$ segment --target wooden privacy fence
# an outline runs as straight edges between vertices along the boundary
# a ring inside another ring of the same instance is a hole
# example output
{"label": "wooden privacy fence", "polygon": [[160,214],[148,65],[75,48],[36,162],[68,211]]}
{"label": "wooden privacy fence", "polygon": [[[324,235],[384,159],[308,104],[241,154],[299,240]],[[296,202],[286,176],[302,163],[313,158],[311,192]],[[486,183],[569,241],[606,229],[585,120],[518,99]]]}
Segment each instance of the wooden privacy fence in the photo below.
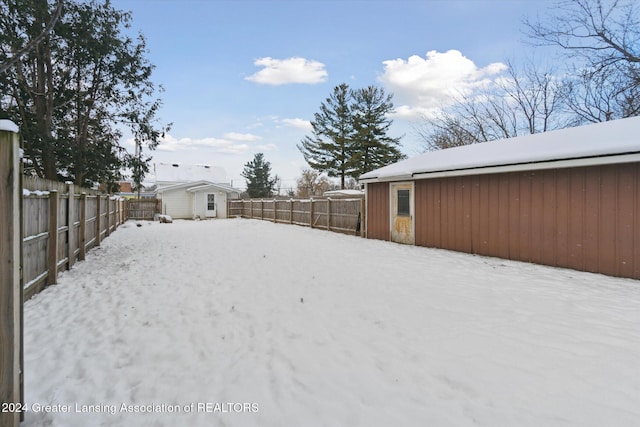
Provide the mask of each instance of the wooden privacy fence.
{"label": "wooden privacy fence", "polygon": [[71,268],[77,260],[84,260],[87,251],[97,245],[126,220],[124,205],[124,200],[116,197],[97,194],[76,193],[76,187],[68,184],[65,191],[23,190],[22,204],[23,214],[23,231],[22,235],[24,299],[28,299],[48,285],[56,283],[58,271]]}
{"label": "wooden privacy fence", "polygon": [[24,418],[24,391],[23,302],[48,285],[56,283],[58,270],[71,268],[76,260],[84,260],[87,250],[97,245],[126,220],[123,199],[99,194],[96,190],[86,189],[77,186],[23,176],[21,165],[22,151],[19,147],[18,127],[10,121],[0,119],[0,216],[3,222],[0,228],[0,400],[3,406],[0,416],[0,427],[17,427]]}
{"label": "wooden privacy fence", "polygon": [[125,204],[125,217],[128,219],[149,220],[153,220],[156,214],[160,214],[161,212],[162,203],[161,199],[144,198],[142,199],[126,199]]}
{"label": "wooden privacy fence", "polygon": [[364,235],[361,231],[361,224],[364,224],[364,198],[339,199],[324,198],[320,199],[290,199],[286,200],[270,199],[228,200],[228,217],[238,216],[255,219],[268,220],[278,223],[287,223],[355,235]]}

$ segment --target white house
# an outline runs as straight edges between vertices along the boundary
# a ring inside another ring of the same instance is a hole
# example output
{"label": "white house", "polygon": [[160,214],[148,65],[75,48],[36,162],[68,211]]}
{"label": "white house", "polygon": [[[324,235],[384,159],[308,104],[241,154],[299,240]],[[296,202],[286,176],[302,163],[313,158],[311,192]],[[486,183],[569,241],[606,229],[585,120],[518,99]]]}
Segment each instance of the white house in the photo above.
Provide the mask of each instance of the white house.
{"label": "white house", "polygon": [[158,197],[162,199],[162,213],[178,219],[188,219],[227,218],[227,200],[239,198],[239,191],[226,182],[226,173],[224,169],[208,165],[187,165],[175,163],[171,164],[161,163],[155,165],[157,192]]}

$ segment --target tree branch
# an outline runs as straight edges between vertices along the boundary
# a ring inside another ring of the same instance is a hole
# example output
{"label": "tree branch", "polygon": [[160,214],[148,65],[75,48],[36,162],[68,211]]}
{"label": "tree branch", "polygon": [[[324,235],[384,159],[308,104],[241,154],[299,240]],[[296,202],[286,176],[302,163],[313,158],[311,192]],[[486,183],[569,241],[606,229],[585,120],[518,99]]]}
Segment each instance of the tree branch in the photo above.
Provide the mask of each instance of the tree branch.
{"label": "tree branch", "polygon": [[4,63],[0,65],[0,74],[5,72],[18,62],[23,55],[29,52],[39,44],[51,31],[61,15],[64,2],[64,0],[58,0],[55,12],[50,21],[42,32],[16,53]]}

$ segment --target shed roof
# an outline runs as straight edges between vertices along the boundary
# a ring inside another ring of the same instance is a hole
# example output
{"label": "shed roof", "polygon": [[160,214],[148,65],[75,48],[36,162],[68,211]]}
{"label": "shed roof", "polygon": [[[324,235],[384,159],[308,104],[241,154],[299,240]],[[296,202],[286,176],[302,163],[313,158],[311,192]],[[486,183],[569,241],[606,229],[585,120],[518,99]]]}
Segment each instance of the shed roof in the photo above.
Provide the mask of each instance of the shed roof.
{"label": "shed roof", "polygon": [[522,164],[527,169],[541,168],[541,164],[546,163],[551,166],[563,160],[563,165],[555,167],[583,166],[605,162],[612,163],[627,161],[640,161],[640,117],[629,118],[529,135],[430,152],[386,166],[362,175],[359,179],[363,182],[388,181],[416,178],[427,178],[431,175],[451,176],[475,173],[506,172],[510,170],[523,170]]}
{"label": "shed roof", "polygon": [[19,127],[13,122],[9,120],[5,119],[0,119],[0,131],[6,131],[16,133],[20,132],[19,131]]}

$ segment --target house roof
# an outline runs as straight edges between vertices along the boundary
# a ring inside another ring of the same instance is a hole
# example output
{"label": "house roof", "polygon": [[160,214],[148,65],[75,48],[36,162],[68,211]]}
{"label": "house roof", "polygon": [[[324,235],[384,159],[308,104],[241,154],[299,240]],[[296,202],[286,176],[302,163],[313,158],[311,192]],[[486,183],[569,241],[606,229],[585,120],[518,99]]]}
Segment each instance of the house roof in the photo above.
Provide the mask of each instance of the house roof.
{"label": "house roof", "polygon": [[624,119],[512,138],[430,152],[380,168],[362,175],[359,181],[366,182],[387,181],[483,173],[506,172],[516,170],[527,170],[556,167],[584,166],[598,164],[640,161],[640,116]]}
{"label": "house roof", "polygon": [[180,189],[191,192],[209,189],[215,189],[223,191],[230,193],[234,192],[238,193],[241,191],[228,185],[215,183],[209,181],[203,180],[197,181],[180,183],[159,188],[155,191],[160,194],[165,192]]}
{"label": "house roof", "polygon": [[155,165],[156,182],[192,182],[204,180],[214,183],[222,183],[227,182],[227,175],[225,170],[220,167],[208,165],[194,165],[175,163],[159,163]]}

